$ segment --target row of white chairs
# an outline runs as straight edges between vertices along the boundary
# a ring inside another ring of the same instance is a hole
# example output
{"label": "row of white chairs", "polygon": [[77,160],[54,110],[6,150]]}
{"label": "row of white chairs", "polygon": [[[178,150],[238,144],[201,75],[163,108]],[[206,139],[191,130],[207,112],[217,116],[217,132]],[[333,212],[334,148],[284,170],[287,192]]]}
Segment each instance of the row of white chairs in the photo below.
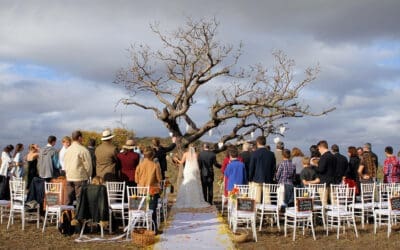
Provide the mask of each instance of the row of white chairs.
{"label": "row of white chairs", "polygon": [[[330,189],[331,205],[326,205],[326,197],[327,193],[325,184],[314,184],[304,188],[294,188],[295,207],[286,209],[285,215],[285,237],[287,234],[287,227],[294,227],[293,240],[295,240],[295,235],[297,226],[302,225],[304,235],[305,224],[311,229],[314,240],[315,236],[313,222],[316,217],[321,217],[324,229],[328,235],[330,229],[336,227],[337,231],[337,237],[339,240],[340,228],[345,232],[345,225],[354,226],[355,235],[358,237],[355,217],[360,217],[363,229],[365,223],[365,219],[371,216],[374,216],[374,232],[376,233],[377,227],[387,223],[388,227],[388,238],[391,231],[391,225],[397,222],[397,217],[400,212],[391,208],[389,200],[400,195],[400,184],[387,184],[363,183],[361,186],[361,192],[360,201],[356,203],[355,196],[355,188],[350,188],[346,185],[331,185]],[[259,229],[261,231],[264,218],[269,218],[271,222],[271,226],[275,223],[280,231],[280,209],[284,194],[282,185],[276,184],[263,184],[262,193],[262,202],[256,205],[254,213],[259,219]],[[237,226],[237,216],[242,214],[237,214],[236,207],[229,201],[229,197],[225,197],[228,199],[228,223],[235,233]],[[299,199],[303,199],[306,196],[312,199],[312,211],[297,211]],[[238,197],[249,197],[254,198],[254,191],[247,185],[234,185],[239,190]],[[256,217],[248,214],[243,214],[247,226],[251,222],[254,240],[256,237],[253,227],[253,223],[255,224]],[[378,195],[374,192],[378,189]]]}

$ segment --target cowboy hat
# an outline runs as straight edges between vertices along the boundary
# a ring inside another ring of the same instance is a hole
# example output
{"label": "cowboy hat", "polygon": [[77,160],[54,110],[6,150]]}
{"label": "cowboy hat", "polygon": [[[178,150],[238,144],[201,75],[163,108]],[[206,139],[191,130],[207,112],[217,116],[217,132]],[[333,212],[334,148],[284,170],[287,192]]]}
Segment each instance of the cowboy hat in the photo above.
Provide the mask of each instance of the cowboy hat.
{"label": "cowboy hat", "polygon": [[103,131],[101,140],[104,141],[109,140],[114,137],[114,136],[110,130],[107,130]]}

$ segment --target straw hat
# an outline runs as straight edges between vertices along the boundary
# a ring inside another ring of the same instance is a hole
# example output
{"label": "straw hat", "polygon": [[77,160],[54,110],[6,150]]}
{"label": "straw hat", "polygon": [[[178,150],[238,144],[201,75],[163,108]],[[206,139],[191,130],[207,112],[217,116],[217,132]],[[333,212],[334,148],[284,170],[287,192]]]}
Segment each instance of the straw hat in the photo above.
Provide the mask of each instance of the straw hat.
{"label": "straw hat", "polygon": [[104,131],[103,131],[101,140],[104,141],[110,140],[110,139],[114,137],[114,136],[110,130],[106,130]]}
{"label": "straw hat", "polygon": [[128,149],[134,149],[135,145],[134,140],[130,139],[128,139],[125,144],[125,145],[122,146],[123,148]]}

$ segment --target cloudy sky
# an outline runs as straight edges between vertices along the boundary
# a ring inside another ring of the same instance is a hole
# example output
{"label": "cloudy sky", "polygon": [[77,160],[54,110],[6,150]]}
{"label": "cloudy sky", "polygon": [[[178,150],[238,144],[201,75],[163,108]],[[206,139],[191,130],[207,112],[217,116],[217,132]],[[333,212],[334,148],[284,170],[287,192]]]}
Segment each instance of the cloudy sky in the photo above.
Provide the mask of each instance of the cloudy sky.
{"label": "cloudy sky", "polygon": [[[372,143],[375,151],[381,156],[384,146],[391,145],[399,151],[400,98],[400,0],[369,0],[325,1],[321,0],[277,1],[196,1],[192,0],[144,1],[0,1],[0,145],[35,142],[43,144],[49,134],[54,134],[59,137],[70,134],[73,129],[79,129],[100,131],[108,127],[117,127],[124,123],[139,136],[167,136],[168,132],[154,118],[153,114],[131,107],[116,106],[119,99],[125,96],[125,90],[113,83],[117,69],[128,66],[128,48],[133,44],[144,43],[156,48],[160,45],[149,29],[149,23],[159,22],[162,30],[171,30],[183,24],[186,17],[201,18],[216,17],[220,23],[219,35],[224,42],[235,45],[244,42],[244,52],[241,62],[243,66],[259,62],[270,65],[272,51],[279,49],[295,60],[299,70],[318,63],[322,69],[318,79],[302,93],[302,99],[317,112],[332,106],[338,108],[327,116],[290,120],[284,140],[289,148],[298,146],[304,149],[321,139],[327,139],[329,143],[338,143],[343,152],[350,145],[358,146],[368,141]],[[268,138],[270,144],[273,138]]]}

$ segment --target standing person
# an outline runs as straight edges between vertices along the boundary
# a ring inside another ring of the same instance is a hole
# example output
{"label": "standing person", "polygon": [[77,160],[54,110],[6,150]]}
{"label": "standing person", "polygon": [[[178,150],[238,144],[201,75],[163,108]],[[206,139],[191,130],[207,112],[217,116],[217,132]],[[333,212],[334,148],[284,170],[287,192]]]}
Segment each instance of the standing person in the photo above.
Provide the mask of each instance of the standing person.
{"label": "standing person", "polygon": [[224,173],[228,180],[228,184],[227,188],[229,192],[233,190],[235,184],[240,185],[246,184],[247,183],[247,179],[245,165],[244,163],[238,160],[238,151],[236,147],[233,147],[229,149],[230,162],[227,167]]}
{"label": "standing person", "polygon": [[87,148],[82,145],[82,139],[83,139],[81,131],[77,130],[72,133],[72,144],[65,153],[64,158],[65,169],[66,175],[68,195],[68,205],[73,205],[73,198],[75,195],[76,200],[79,201],[82,188],[88,181],[92,174],[92,163],[91,159],[90,154]]}
{"label": "standing person", "polygon": [[257,203],[261,203],[262,185],[264,183],[273,183],[274,175],[275,172],[276,160],[274,155],[275,154],[265,148],[266,140],[264,136],[259,136],[256,140],[257,149],[252,153],[250,163],[249,181],[251,185],[255,192],[255,199]]}
{"label": "standing person", "polygon": [[[378,171],[377,170],[379,166],[378,157],[373,151],[372,153],[372,147],[371,143],[368,143],[368,142],[364,144],[363,149],[364,152],[370,152],[374,162],[375,166],[376,166],[375,171]],[[377,174],[377,172],[376,172],[375,173],[375,177]]]}
{"label": "standing person", "polygon": [[360,179],[360,183],[370,183],[375,181],[376,179],[376,168],[375,158],[370,151],[364,151],[358,170],[358,174]]}
{"label": "standing person", "polygon": [[17,143],[19,144],[16,144],[14,153],[13,157],[14,167],[13,175],[18,178],[23,178],[25,173],[24,172],[24,163],[22,155],[22,151],[24,150],[24,147],[22,143]]}
{"label": "standing person", "polygon": [[203,193],[201,185],[201,180],[198,159],[198,155],[195,150],[193,146],[189,145],[189,147],[183,155],[181,160],[177,159],[174,160],[180,164],[185,164],[183,172],[183,181],[181,185],[177,195],[176,206],[178,208],[201,208],[210,206],[210,203],[205,202]]}
{"label": "standing person", "polygon": [[301,186],[300,172],[301,174],[303,167],[303,161],[304,155],[302,151],[299,148],[295,147],[292,150],[291,157],[292,155],[292,164],[295,165],[296,169],[296,176],[294,181],[294,185],[298,187]]}
{"label": "standing person", "polygon": [[159,138],[153,138],[152,141],[152,145],[155,152],[155,158],[157,158],[161,168],[162,178],[164,181],[165,179],[165,173],[167,170],[167,162],[166,157],[167,153],[173,150],[176,146],[176,137],[172,137],[172,142],[169,146],[165,147],[161,145],[160,140]]}
{"label": "standing person", "polygon": [[383,170],[384,174],[384,183],[396,183],[400,182],[400,164],[398,158],[394,155],[393,154],[393,149],[391,146],[387,146],[386,148],[385,146],[385,152],[386,158],[384,162],[384,166]]}
{"label": "standing person", "polygon": [[152,215],[152,219],[155,224],[155,228],[157,228],[157,215],[156,210],[158,204],[158,200],[160,196],[160,183],[162,179],[160,166],[158,162],[153,161],[154,157],[154,149],[148,146],[143,150],[144,157],[143,161],[139,163],[136,169],[135,174],[135,179],[138,187],[150,187],[150,195],[151,197],[149,205],[149,209],[153,211]]}
{"label": "standing person", "polygon": [[203,144],[203,149],[204,150],[199,153],[198,161],[200,170],[201,181],[204,198],[204,200],[212,205],[213,203],[213,189],[214,175],[214,171],[213,166],[218,167],[216,168],[221,168],[221,165],[217,162],[216,158],[216,154],[214,152],[210,151],[210,146],[207,143]]}
{"label": "standing person", "polygon": [[55,136],[51,135],[50,137],[49,135],[47,142],[48,142],[46,146],[40,150],[38,160],[38,165],[39,177],[40,177],[46,181],[50,181],[51,178],[58,177],[58,174],[59,176],[57,165],[58,167],[58,153],[56,148],[54,147],[56,143],[57,138]]}
{"label": "standing person", "polygon": [[132,152],[135,147],[135,143],[133,139],[128,139],[123,147],[124,151],[119,153],[117,156],[120,162],[121,166],[121,181],[125,181],[127,186],[136,186],[135,177],[135,172],[140,160],[140,156],[136,152]]}
{"label": "standing person", "polygon": [[96,140],[92,138],[90,138],[88,142],[88,146],[87,147],[91,156],[92,164],[92,170],[93,168],[92,174],[92,178],[93,178],[97,176],[96,171],[96,158],[95,154],[96,144]]}
{"label": "standing person", "polygon": [[14,146],[10,144],[4,148],[2,153],[1,156],[0,179],[0,200],[9,200],[10,196],[9,189],[9,179],[10,171],[13,166],[11,153],[14,149]]}
{"label": "standing person", "polygon": [[302,160],[303,168],[300,174],[300,176],[302,187],[305,187],[309,185],[310,184],[319,184],[320,182],[320,180],[318,176],[314,166],[311,166],[309,157],[304,157]]}
{"label": "standing person", "polygon": [[112,144],[112,139],[114,136],[111,131],[107,129],[107,130],[103,131],[101,141],[102,139],[102,143],[97,147],[95,151],[96,163],[96,174],[104,179],[104,181],[112,181],[117,179],[117,171],[119,167],[117,155],[118,153],[117,147]]}
{"label": "standing person", "polygon": [[330,188],[330,184],[335,184],[336,168],[337,162],[335,157],[329,150],[328,144],[327,141],[323,140],[318,142],[317,146],[321,156],[318,163],[318,168],[317,166],[316,170],[319,176],[321,184],[325,183],[326,185],[326,191],[324,196],[324,200],[322,201],[324,206],[328,204],[329,198]]}
{"label": "standing person", "polygon": [[278,167],[275,178],[277,180],[278,184],[284,184],[284,202],[283,207],[293,206],[294,202],[294,192],[293,194],[294,187],[293,183],[295,179],[296,171],[296,166],[292,164],[291,159],[290,161],[291,154],[290,150],[286,149],[285,148],[282,152],[282,161],[278,166]]}
{"label": "standing person", "polygon": [[37,163],[38,161],[39,153],[39,149],[38,145],[34,144],[30,144],[29,147],[29,151],[26,157],[28,165],[28,169],[27,188],[29,189],[31,183],[34,177],[38,177]]}
{"label": "standing person", "polygon": [[250,144],[247,142],[245,142],[242,147],[242,151],[239,155],[241,159],[242,159],[245,166],[246,171],[246,175],[248,178],[249,174],[249,168],[251,156],[250,148]]}
{"label": "standing person", "polygon": [[[229,151],[232,148],[237,148],[233,145],[228,145],[225,154],[225,158],[224,158],[222,163],[221,166],[221,170],[224,180],[224,194],[227,198],[228,194],[228,184],[229,180],[227,176],[225,176],[225,171],[227,167],[231,160],[230,158]],[[243,162],[243,159],[239,156],[237,159],[242,162]]]}
{"label": "standing person", "polygon": [[357,154],[361,161],[363,153],[363,148],[362,147],[358,147],[357,150]]}
{"label": "standing person", "polygon": [[71,144],[71,138],[68,136],[64,136],[62,139],[62,145],[63,145],[60,151],[59,152],[59,157],[60,173],[63,176],[65,176],[64,156],[66,151]]}
{"label": "standing person", "polygon": [[340,184],[345,176],[348,166],[348,162],[347,158],[339,153],[339,149],[338,145],[334,144],[331,146],[331,150],[336,159],[336,177],[335,182],[336,184]]}
{"label": "standing person", "polygon": [[311,160],[313,158],[317,158],[321,157],[321,155],[318,149],[318,146],[316,145],[311,145],[309,149],[310,153],[310,156]]}
{"label": "standing person", "polygon": [[284,143],[280,141],[277,143],[276,144],[276,148],[274,153],[276,161],[276,166],[278,166],[283,160],[282,152],[284,148]]}
{"label": "standing person", "polygon": [[348,147],[348,154],[349,160],[348,167],[345,174],[345,183],[353,182],[356,186],[356,194],[359,194],[360,186],[360,184],[358,176],[358,170],[360,163],[360,159],[358,155],[356,147],[352,146]]}

